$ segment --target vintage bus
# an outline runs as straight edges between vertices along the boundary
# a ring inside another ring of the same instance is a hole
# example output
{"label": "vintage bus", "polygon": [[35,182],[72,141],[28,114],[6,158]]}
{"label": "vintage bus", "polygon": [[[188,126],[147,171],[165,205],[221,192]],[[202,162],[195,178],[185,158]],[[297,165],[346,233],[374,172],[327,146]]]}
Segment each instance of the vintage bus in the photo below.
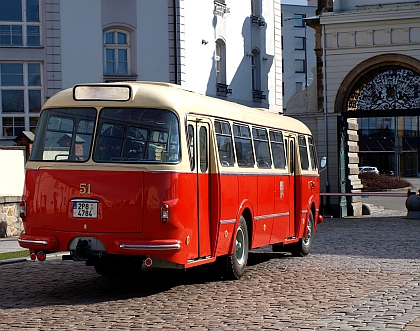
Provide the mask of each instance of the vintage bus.
{"label": "vintage bus", "polygon": [[27,163],[21,214],[25,231],[19,238],[20,245],[31,250],[31,259],[44,261],[48,252],[70,252],[62,258],[85,262],[102,275],[113,275],[129,267],[188,268],[221,260],[229,277],[239,279],[245,272],[249,249],[271,245],[274,251],[286,251],[298,256],[306,256],[310,251],[317,224],[321,222],[319,170],[313,138],[308,128],[298,120],[261,109],[255,109],[198,94],[168,83],[132,82],[120,83],[78,85],[58,93],[47,101],[42,109],[30,158]]}

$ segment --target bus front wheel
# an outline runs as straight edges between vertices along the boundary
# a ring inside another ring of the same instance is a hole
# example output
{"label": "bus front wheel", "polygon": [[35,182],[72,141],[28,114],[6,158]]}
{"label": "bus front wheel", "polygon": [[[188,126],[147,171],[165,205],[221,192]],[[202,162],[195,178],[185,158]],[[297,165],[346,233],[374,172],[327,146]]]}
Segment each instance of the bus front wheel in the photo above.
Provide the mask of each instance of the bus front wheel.
{"label": "bus front wheel", "polygon": [[308,255],[310,252],[312,246],[314,233],[314,219],[312,211],[311,210],[309,217],[309,219],[307,225],[307,236],[301,239],[295,244],[293,244],[291,252],[293,256],[303,257]]}
{"label": "bus front wheel", "polygon": [[234,246],[234,250],[233,254],[228,257],[228,273],[231,278],[236,279],[240,279],[243,275],[245,271],[247,263],[249,247],[248,235],[248,231],[245,219],[242,215],[236,232]]}

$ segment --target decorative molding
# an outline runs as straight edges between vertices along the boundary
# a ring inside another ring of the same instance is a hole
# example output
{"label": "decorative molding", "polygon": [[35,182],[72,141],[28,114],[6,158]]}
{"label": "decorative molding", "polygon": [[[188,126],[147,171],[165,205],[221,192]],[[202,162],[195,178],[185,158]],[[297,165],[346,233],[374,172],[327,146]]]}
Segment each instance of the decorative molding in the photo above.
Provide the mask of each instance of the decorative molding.
{"label": "decorative molding", "polygon": [[213,13],[214,15],[224,17],[225,15],[230,13],[230,8],[228,8],[224,2],[214,1],[214,8]]}

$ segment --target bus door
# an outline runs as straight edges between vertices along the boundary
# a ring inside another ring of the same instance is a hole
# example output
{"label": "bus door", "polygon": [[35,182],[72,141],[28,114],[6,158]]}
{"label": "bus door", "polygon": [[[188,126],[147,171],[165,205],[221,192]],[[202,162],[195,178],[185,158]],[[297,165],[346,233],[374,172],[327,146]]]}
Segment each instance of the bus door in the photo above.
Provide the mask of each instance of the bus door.
{"label": "bus door", "polygon": [[289,221],[289,233],[288,238],[292,238],[296,236],[296,219],[295,221],[296,215],[296,166],[295,137],[289,136],[286,143],[287,149],[287,159],[289,174],[290,174],[289,179],[289,216],[290,214]]}
{"label": "bus door", "polygon": [[188,124],[189,153],[190,161],[190,168],[194,176],[194,180],[191,184],[191,190],[194,191],[192,196],[196,205],[192,228],[191,247],[189,255],[189,259],[193,259],[211,256],[211,225],[210,221],[211,217],[210,202],[211,192],[210,179],[210,164],[210,142],[209,138],[210,134],[210,122],[205,119],[197,117],[189,117]]}

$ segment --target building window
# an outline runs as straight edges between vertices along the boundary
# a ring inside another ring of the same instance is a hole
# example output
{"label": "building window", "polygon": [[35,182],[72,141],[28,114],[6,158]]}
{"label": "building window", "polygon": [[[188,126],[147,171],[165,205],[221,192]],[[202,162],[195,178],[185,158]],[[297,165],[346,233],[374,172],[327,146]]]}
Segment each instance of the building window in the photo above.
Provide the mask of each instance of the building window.
{"label": "building window", "polygon": [[295,82],[295,88],[296,88],[295,92],[297,93],[303,90],[303,82]]}
{"label": "building window", "polygon": [[37,122],[42,103],[42,91],[41,64],[33,62],[2,62],[0,65],[0,112],[2,120],[2,130],[1,135],[4,137],[13,137],[18,135],[25,130],[30,130],[34,132]]}
{"label": "building window", "polygon": [[216,83],[221,84],[226,84],[226,47],[224,41],[220,39],[219,38],[216,42],[215,47],[215,59],[216,79]]}
{"label": "building window", "polygon": [[305,23],[304,19],[306,18],[306,14],[294,14],[294,27],[305,27]]}
{"label": "building window", "polygon": [[40,19],[39,0],[0,0],[0,46],[40,46],[41,39],[40,34]]}
{"label": "building window", "polygon": [[252,66],[252,86],[253,90],[261,90],[261,69],[260,56],[260,52],[256,49],[255,48],[252,52],[252,58],[251,56]]}
{"label": "building window", "polygon": [[127,32],[120,30],[110,30],[105,32],[105,36],[104,37],[105,43],[104,47],[105,51],[104,75],[119,75],[124,76],[129,75],[130,68],[129,67],[129,50],[130,46],[129,41],[129,35]]}
{"label": "building window", "polygon": [[305,71],[305,60],[301,60],[297,59],[296,61],[295,59],[295,72],[298,73],[304,73]]}
{"label": "building window", "polygon": [[295,50],[305,50],[305,38],[303,37],[295,37]]}

